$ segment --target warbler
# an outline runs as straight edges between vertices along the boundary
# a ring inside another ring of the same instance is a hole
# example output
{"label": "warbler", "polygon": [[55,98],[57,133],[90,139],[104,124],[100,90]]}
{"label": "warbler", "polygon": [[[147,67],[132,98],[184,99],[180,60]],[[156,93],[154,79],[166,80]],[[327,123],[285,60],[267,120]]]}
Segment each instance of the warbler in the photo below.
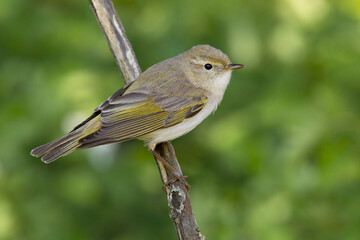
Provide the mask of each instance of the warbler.
{"label": "warbler", "polygon": [[38,157],[44,155],[41,159],[44,163],[49,163],[78,149],[84,149],[106,144],[134,139],[139,139],[145,141],[150,152],[154,154],[154,150],[157,144],[175,139],[187,133],[193,129],[215,110],[222,99],[231,77],[232,70],[245,67],[241,64],[232,64],[228,56],[221,51],[208,45],[198,45],[183,53],[154,65],[141,74],[136,80],[120,89],[94,110],[93,114],[78,125],[66,135],[60,138],[32,150],[31,155]]}

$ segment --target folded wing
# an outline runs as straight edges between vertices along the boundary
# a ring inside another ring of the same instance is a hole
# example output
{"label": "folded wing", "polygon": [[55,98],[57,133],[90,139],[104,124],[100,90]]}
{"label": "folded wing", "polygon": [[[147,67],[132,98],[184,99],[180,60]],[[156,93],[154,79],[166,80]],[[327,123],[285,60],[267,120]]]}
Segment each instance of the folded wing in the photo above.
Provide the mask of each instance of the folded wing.
{"label": "folded wing", "polygon": [[117,97],[112,97],[106,102],[99,107],[100,113],[101,126],[99,130],[79,140],[80,146],[77,148],[87,148],[108,143],[128,140],[136,138],[161,128],[169,127],[181,122],[185,119],[193,116],[200,112],[207,102],[204,92],[200,89],[194,88],[193,89],[174,93],[169,96],[156,94],[155,96],[151,92],[146,93],[140,89]]}

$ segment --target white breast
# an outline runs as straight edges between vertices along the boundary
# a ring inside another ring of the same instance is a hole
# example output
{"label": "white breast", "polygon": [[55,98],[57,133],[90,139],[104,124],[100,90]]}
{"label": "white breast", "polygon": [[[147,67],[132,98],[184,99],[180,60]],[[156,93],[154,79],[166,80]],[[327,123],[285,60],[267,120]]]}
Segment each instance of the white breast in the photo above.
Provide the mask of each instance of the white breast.
{"label": "white breast", "polygon": [[192,117],[188,119],[186,119],[182,122],[170,127],[157,130],[148,134],[139,137],[139,139],[146,141],[151,149],[155,148],[156,144],[161,142],[170,141],[179,137],[187,133],[193,129],[205,119],[211,113],[215,111],[218,105],[221,101],[223,97],[227,85],[228,85],[231,75],[231,71],[221,76],[221,78],[215,80],[214,84],[216,88],[211,88],[217,90],[209,97],[208,102],[205,106],[199,113]]}

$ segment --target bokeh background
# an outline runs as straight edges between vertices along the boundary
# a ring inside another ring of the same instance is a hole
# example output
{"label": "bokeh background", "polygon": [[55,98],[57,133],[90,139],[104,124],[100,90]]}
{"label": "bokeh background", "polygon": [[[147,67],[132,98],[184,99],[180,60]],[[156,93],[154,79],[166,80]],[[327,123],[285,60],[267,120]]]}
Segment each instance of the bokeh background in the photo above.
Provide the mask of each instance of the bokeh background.
{"label": "bokeh background", "polygon": [[[356,0],[285,0],[255,1],[236,0],[180,1],[115,0],[115,4],[143,70],[160,61],[187,50],[194,45],[207,43],[226,52],[234,62],[245,64],[247,68],[233,73],[232,81],[217,112],[189,134],[173,142],[179,160],[192,188],[190,193],[199,228],[209,239],[290,240],[302,239],[327,240],[360,240],[360,20],[360,2]],[[167,203],[155,162],[141,142],[135,141],[79,151],[48,165],[29,155],[31,149],[66,133],[123,84],[120,74],[87,1],[60,0],[0,1],[0,239],[88,239],[177,239],[168,214]]]}

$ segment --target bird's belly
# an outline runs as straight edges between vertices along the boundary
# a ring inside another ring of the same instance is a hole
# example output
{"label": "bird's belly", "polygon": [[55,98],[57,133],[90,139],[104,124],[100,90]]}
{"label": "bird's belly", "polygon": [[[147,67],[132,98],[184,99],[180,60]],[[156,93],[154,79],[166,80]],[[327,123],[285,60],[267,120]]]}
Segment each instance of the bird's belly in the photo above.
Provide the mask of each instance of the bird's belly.
{"label": "bird's belly", "polygon": [[155,147],[156,144],[162,142],[170,141],[179,137],[187,133],[193,129],[199,124],[216,109],[218,102],[217,100],[212,103],[208,104],[196,115],[188,119],[186,119],[182,122],[170,127],[159,129],[155,131],[139,137],[139,139],[147,142],[150,148]]}

